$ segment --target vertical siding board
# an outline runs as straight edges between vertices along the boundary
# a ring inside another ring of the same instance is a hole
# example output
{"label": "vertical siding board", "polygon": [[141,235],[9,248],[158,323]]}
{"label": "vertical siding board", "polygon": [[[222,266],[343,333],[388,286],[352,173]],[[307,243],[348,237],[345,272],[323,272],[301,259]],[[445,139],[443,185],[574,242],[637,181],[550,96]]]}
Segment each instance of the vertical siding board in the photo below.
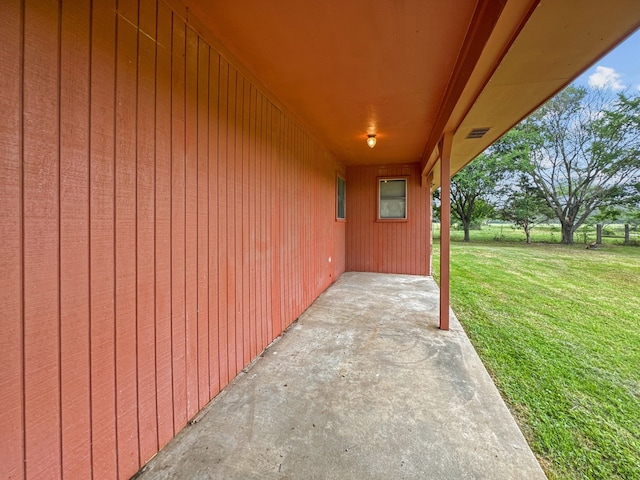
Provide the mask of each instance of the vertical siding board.
{"label": "vertical siding board", "polygon": [[[320,227],[322,234],[318,238],[319,244],[313,247],[321,253],[318,255],[314,255],[314,264],[315,268],[318,273],[315,279],[315,292],[321,291],[326,282],[332,280],[333,272],[335,268],[334,262],[336,261],[333,246],[336,224],[335,218],[336,204],[336,184],[335,173],[332,171],[325,175],[321,170],[320,163],[323,160],[316,150],[316,146],[314,141],[313,164],[313,179],[315,194],[312,208],[314,217],[321,219],[322,223]],[[321,214],[326,204],[331,205],[332,213],[330,217],[324,219]],[[325,195],[325,190],[331,191],[329,195]],[[328,272],[323,267],[324,265],[328,265]],[[330,256],[332,261],[328,262]],[[348,216],[348,209],[346,213]]]}
{"label": "vertical siding board", "polygon": [[260,303],[260,293],[257,287],[258,240],[257,217],[258,204],[257,199],[257,165],[258,130],[257,91],[252,85],[250,89],[249,134],[250,149],[249,154],[249,166],[247,171],[249,190],[249,213],[248,217],[249,233],[249,289],[247,294],[249,311],[251,336],[250,343],[250,359],[254,358],[260,350],[258,350],[258,330],[259,320],[257,314]]}
{"label": "vertical siding board", "polygon": [[257,165],[254,173],[256,177],[256,202],[257,208],[256,215],[257,243],[258,241],[256,275],[256,287],[258,291],[257,303],[258,327],[258,352],[261,352],[266,346],[266,323],[267,319],[266,306],[267,285],[264,276],[267,247],[265,228],[265,184],[266,178],[264,166],[264,139],[265,125],[264,98],[261,92],[257,91],[256,101],[257,109],[257,137],[256,154]]}
{"label": "vertical siding board", "polygon": [[[310,287],[311,279],[309,273],[310,259],[308,255],[309,250],[308,245],[308,234],[312,227],[312,220],[310,216],[309,205],[311,190],[311,186],[309,181],[308,160],[308,145],[303,131],[299,128],[299,134],[301,145],[301,168],[304,181],[301,186],[304,202],[304,213],[301,221],[302,225],[301,234],[301,291],[297,315],[298,316],[302,313],[303,307],[310,296]],[[327,208],[332,208],[328,204]]]}
{"label": "vertical siding board", "polygon": [[[320,232],[326,224],[326,218],[322,218],[318,213],[320,190],[319,188],[321,181],[318,177],[319,173],[317,166],[317,160],[315,156],[315,143],[310,140],[309,145],[310,150],[309,155],[309,164],[310,186],[311,195],[309,207],[310,210],[309,215],[315,219],[314,222]],[[321,276],[316,274],[321,272],[320,259],[326,255],[323,235],[319,235],[314,239],[311,237],[315,229],[309,232],[308,241],[308,260],[311,268],[310,285],[314,293],[319,290],[322,280]],[[335,207],[333,201],[330,204],[332,211]],[[330,268],[331,266],[328,262],[328,255],[326,261]]]}
{"label": "vertical siding board", "polygon": [[289,247],[288,252],[291,257],[282,259],[289,265],[289,273],[286,278],[287,282],[287,290],[288,307],[285,328],[290,325],[294,315],[298,289],[293,286],[297,279],[298,261],[297,243],[298,231],[294,215],[294,211],[300,212],[300,204],[297,195],[296,175],[297,165],[297,160],[295,156],[295,143],[296,139],[294,126],[290,119],[285,117],[285,119],[288,129],[287,133],[288,157],[287,173],[288,181],[286,189],[289,194],[289,199],[286,210],[288,221],[286,229],[289,239]]}
{"label": "vertical siding board", "polygon": [[262,320],[261,324],[262,328],[262,341],[261,346],[263,350],[269,343],[269,334],[268,327],[271,318],[270,309],[270,294],[268,276],[268,264],[271,250],[268,233],[269,182],[269,178],[267,164],[267,130],[268,116],[266,98],[261,93],[260,98],[261,114],[260,181],[260,212],[261,248],[260,280],[262,295]]}
{"label": "vertical siding board", "polygon": [[[347,246],[350,238],[352,243],[352,248],[357,249],[362,249],[361,240],[360,231],[356,228],[359,220],[357,216],[353,215],[355,211],[360,209],[360,197],[362,196],[357,194],[358,183],[351,179],[349,175],[349,171],[347,168],[345,177],[346,183],[346,215],[345,236],[347,240]],[[351,258],[346,254],[347,258],[346,270],[361,271],[360,266],[358,262],[359,258]]]}
{"label": "vertical siding board", "polygon": [[300,182],[299,171],[298,142],[297,129],[291,120],[287,119],[290,129],[289,133],[290,139],[290,151],[289,156],[290,160],[289,187],[291,194],[291,199],[290,208],[288,208],[289,220],[289,227],[292,259],[291,266],[291,272],[289,278],[290,303],[287,321],[287,327],[291,324],[296,315],[297,305],[300,289],[298,286],[300,268],[299,247],[299,238],[300,234],[299,225],[299,218],[302,212],[302,206],[298,191]]}
{"label": "vertical siding board", "polygon": [[227,132],[227,180],[227,210],[226,223],[221,225],[226,237],[227,254],[225,259],[227,276],[227,316],[226,321],[228,358],[227,359],[228,374],[229,381],[236,375],[236,336],[235,313],[236,309],[235,298],[236,283],[235,278],[235,250],[237,246],[235,239],[235,166],[236,105],[237,75],[235,69],[229,65],[228,74]]}
{"label": "vertical siding board", "polygon": [[[308,209],[308,203],[310,192],[310,186],[308,180],[308,174],[306,164],[307,150],[304,132],[297,126],[298,138],[299,171],[300,179],[298,189],[301,198],[302,216],[297,216],[298,225],[299,259],[299,271],[298,275],[299,281],[299,285],[298,302],[295,314],[296,319],[302,312],[304,303],[307,297],[308,285],[307,241],[307,234],[308,230],[311,226]],[[332,208],[328,204],[327,208]]]}
{"label": "vertical siding board", "polygon": [[[324,270],[324,266],[328,261],[328,257],[331,256],[332,260],[328,273],[325,277],[320,277],[322,281],[322,288],[336,280],[336,266],[332,263],[337,260],[337,253],[338,229],[345,225],[335,221],[335,213],[332,213],[331,217],[325,220],[326,224],[326,230],[323,238],[324,246],[323,256],[318,264],[320,271]],[[336,186],[335,171],[324,175],[319,174],[319,203],[318,208],[319,212],[323,212],[323,205],[330,204],[335,212],[336,193]],[[349,226],[353,225],[354,218],[351,217],[351,208],[350,203],[351,199],[349,195],[350,187],[347,181],[345,193],[347,199],[345,212],[347,220]]]}
{"label": "vertical siding board", "polygon": [[[302,313],[302,308],[308,296],[309,286],[309,265],[307,255],[308,250],[307,245],[308,232],[311,227],[311,221],[309,211],[310,186],[309,182],[307,166],[307,142],[303,131],[298,126],[300,165],[300,172],[302,180],[299,186],[303,203],[303,211],[302,216],[299,220],[300,226],[300,285],[299,302],[297,307],[296,318]],[[328,204],[327,208],[332,208]]]}
{"label": "vertical siding board", "polygon": [[282,214],[284,220],[281,225],[281,233],[283,240],[283,250],[280,257],[280,268],[285,273],[281,277],[281,286],[283,294],[281,298],[283,302],[282,313],[282,322],[281,329],[284,330],[288,327],[291,309],[291,303],[293,299],[293,293],[290,288],[290,284],[295,258],[292,254],[292,244],[293,230],[291,227],[291,213],[292,209],[297,207],[293,199],[293,191],[291,187],[292,164],[290,152],[291,144],[290,124],[287,118],[280,113],[280,120],[283,125],[283,129],[281,137],[283,152],[283,162],[281,170],[284,181],[282,185],[282,194],[284,201],[282,205]]}
{"label": "vertical siding board", "polygon": [[116,28],[115,3],[111,0],[97,0],[93,2],[92,23],[91,83],[90,188],[90,240],[91,262],[90,268],[91,338],[91,394],[92,446],[93,474],[95,478],[117,478],[115,355],[115,316],[114,197],[115,168],[114,159],[115,134],[114,130],[115,112],[114,96],[115,84],[115,36]]}
{"label": "vertical siding board", "polygon": [[198,255],[197,284],[198,294],[197,305],[198,381],[198,390],[199,396],[198,411],[210,400],[209,371],[209,273],[209,224],[208,200],[209,154],[208,124],[209,112],[209,47],[200,39],[198,45],[197,124],[197,171],[198,175],[197,180],[198,203],[197,208],[197,251]]}
{"label": "vertical siding board", "polygon": [[264,119],[265,123],[264,142],[264,163],[263,167],[265,186],[264,211],[265,233],[265,240],[267,251],[267,258],[265,258],[264,273],[264,281],[267,286],[267,299],[265,320],[267,332],[266,345],[274,338],[273,331],[273,270],[274,262],[273,258],[275,249],[273,236],[273,211],[275,207],[275,191],[273,183],[273,168],[271,168],[273,159],[273,119],[271,106],[266,98],[264,98]]}
{"label": "vertical siding board", "polygon": [[[409,261],[410,266],[414,269],[416,268],[418,264],[417,260],[420,253],[421,247],[421,240],[425,237],[421,236],[424,234],[423,229],[424,222],[422,218],[422,210],[421,205],[416,196],[414,196],[415,208],[416,215],[415,219],[416,223],[416,248],[412,249],[411,254]],[[415,175],[415,179],[416,187],[420,189],[420,174],[414,167]],[[411,238],[407,238],[407,241],[410,242]]]}
{"label": "vertical siding board", "polygon": [[218,201],[218,153],[219,103],[218,97],[219,91],[219,55],[210,48],[209,81],[209,122],[208,126],[209,148],[209,201],[208,205],[209,225],[209,319],[209,352],[210,376],[209,383],[210,389],[209,394],[211,399],[220,391],[219,307],[219,281],[218,277],[219,267],[218,234],[219,230]]}
{"label": "vertical siding board", "polygon": [[[298,278],[299,282],[298,293],[298,301],[295,314],[294,319],[298,317],[302,311],[302,306],[307,297],[308,283],[308,267],[306,255],[307,232],[310,227],[310,220],[308,212],[308,199],[310,194],[306,166],[306,159],[307,153],[304,133],[300,127],[296,125],[297,136],[299,172],[299,179],[297,186],[300,197],[301,209],[301,215],[293,216],[297,218],[298,228],[298,249],[299,267]],[[328,204],[327,208],[332,208]]]}
{"label": "vertical siding board", "polygon": [[281,126],[281,130],[279,138],[280,144],[281,160],[278,168],[282,181],[279,188],[282,200],[281,207],[282,222],[280,224],[280,234],[282,241],[280,253],[278,269],[284,273],[280,276],[281,306],[281,313],[279,333],[287,328],[288,324],[291,295],[289,288],[289,281],[291,277],[291,271],[292,259],[290,255],[291,241],[290,216],[290,212],[293,207],[291,200],[290,176],[291,172],[289,152],[289,127],[287,119],[278,110],[278,115]]}
{"label": "vertical siding board", "polygon": [[290,122],[292,127],[292,158],[294,165],[291,178],[291,188],[294,195],[294,203],[295,207],[291,209],[290,217],[294,236],[293,240],[294,256],[295,261],[291,287],[293,300],[292,310],[290,314],[289,325],[297,317],[300,300],[303,287],[301,276],[302,271],[301,258],[301,253],[302,221],[304,213],[304,201],[300,191],[304,181],[301,171],[301,164],[302,158],[301,154],[299,128],[292,122]]}
{"label": "vertical siding board", "polygon": [[[415,194],[409,200],[409,205],[412,205],[414,216],[411,220],[411,224],[406,228],[404,230],[404,241],[406,254],[405,259],[406,268],[413,272],[416,272],[416,264],[415,259],[420,249],[420,229],[423,222],[420,218],[420,212],[419,203],[417,200],[417,195],[420,187],[418,179],[419,175],[417,172],[411,172],[412,176],[410,181],[414,186]],[[415,233],[415,241],[412,243],[409,233],[409,229],[413,229]]]}
{"label": "vertical siding board", "polygon": [[287,275],[283,268],[281,259],[285,245],[286,239],[283,235],[283,225],[286,218],[286,214],[283,210],[286,201],[283,194],[286,175],[284,160],[282,136],[283,132],[283,126],[279,111],[273,106],[273,113],[274,155],[271,166],[274,179],[274,190],[275,202],[274,209],[272,213],[275,218],[273,227],[274,261],[272,268],[277,281],[274,281],[274,301],[277,314],[274,312],[273,323],[274,321],[273,334],[275,338],[284,328],[282,318],[285,314],[283,308],[282,298],[286,295],[282,285],[282,279]]}
{"label": "vertical siding board", "polygon": [[257,353],[259,353],[264,349],[263,338],[264,306],[265,285],[262,279],[262,275],[265,252],[265,244],[263,236],[262,217],[264,198],[263,200],[262,190],[265,180],[262,168],[263,146],[263,131],[264,127],[263,118],[263,105],[261,92],[254,88],[254,95],[251,101],[255,103],[255,133],[254,166],[251,172],[254,182],[254,200],[255,210],[254,214],[255,242],[254,258],[255,278],[254,283],[255,295],[251,302],[255,309],[256,339],[256,345]]}
{"label": "vertical siding board", "polygon": [[260,353],[264,348],[264,333],[263,324],[265,319],[263,304],[264,306],[265,285],[262,278],[263,266],[265,251],[265,244],[263,234],[263,219],[262,214],[264,201],[262,193],[262,189],[265,179],[262,169],[263,153],[263,131],[264,127],[263,118],[263,105],[261,92],[255,90],[255,148],[255,165],[252,171],[254,177],[255,193],[254,191],[255,211],[255,237],[256,241],[255,258],[255,297],[253,301],[256,311],[256,343],[257,353]]}
{"label": "vertical siding board", "polygon": [[275,109],[276,143],[276,151],[274,175],[275,179],[275,191],[278,201],[277,215],[278,217],[276,234],[277,242],[275,247],[277,254],[277,262],[275,267],[278,272],[278,281],[276,285],[278,297],[278,316],[276,320],[278,328],[273,330],[276,337],[285,327],[286,309],[286,297],[287,293],[284,284],[287,274],[283,258],[287,247],[287,239],[285,227],[287,219],[286,204],[286,191],[287,178],[285,142],[285,125],[279,110]]}
{"label": "vertical siding board", "polygon": [[0,251],[0,303],[3,307],[3,331],[0,337],[0,389],[3,397],[0,415],[0,478],[24,479],[23,408],[22,320],[22,223],[21,126],[22,86],[21,54],[22,8],[19,0],[7,0],[0,11],[0,68],[3,73],[0,77],[0,111],[4,112],[0,120],[0,205],[0,229],[3,245]]}
{"label": "vertical siding board", "polygon": [[186,424],[187,418],[186,358],[185,339],[185,206],[185,25],[174,13],[173,20],[172,43],[171,146],[171,249],[172,335],[172,362],[174,421],[174,432],[178,431]]}
{"label": "vertical siding board", "polygon": [[156,325],[155,332],[156,350],[156,395],[159,449],[167,444],[174,434],[173,412],[172,373],[171,303],[172,299],[171,246],[171,127],[171,12],[163,2],[159,2],[157,13],[157,34],[156,79],[155,141],[156,145],[155,162],[155,287],[156,296],[155,311]]}
{"label": "vertical siding board", "polygon": [[[418,220],[418,242],[415,256],[413,260],[413,264],[416,269],[420,269],[423,268],[423,262],[421,261],[424,244],[426,240],[426,222],[427,224],[426,213],[423,203],[422,197],[421,195],[417,202],[417,210],[419,213]],[[417,183],[419,188],[422,189],[422,184],[420,172],[416,170],[417,176]]]}
{"label": "vertical siding board", "polygon": [[254,248],[250,241],[250,220],[252,212],[252,193],[249,183],[249,167],[251,130],[250,125],[250,110],[251,106],[250,83],[245,79],[243,89],[242,148],[242,250],[242,312],[243,334],[243,354],[240,370],[251,361],[253,327],[251,326],[252,318],[249,304],[251,291],[250,280],[250,250]]}
{"label": "vertical siding board", "polygon": [[[306,175],[306,179],[307,187],[302,191],[306,192],[306,211],[304,219],[305,227],[303,231],[304,235],[304,253],[303,266],[305,269],[304,283],[305,293],[303,301],[304,306],[310,304],[314,289],[313,284],[315,269],[313,269],[311,239],[310,232],[317,229],[317,222],[321,221],[319,217],[313,217],[311,212],[313,189],[312,173],[310,166],[310,142],[308,138],[304,138],[304,149],[305,153],[304,160],[304,167]],[[330,202],[327,206],[330,208]]]}
{"label": "vertical siding board", "polygon": [[279,304],[278,328],[274,333],[277,337],[286,327],[288,296],[287,286],[288,270],[289,263],[285,260],[288,247],[288,233],[286,226],[288,223],[287,199],[288,188],[287,190],[289,169],[287,167],[286,122],[280,110],[276,110],[278,131],[277,140],[277,147],[276,168],[274,172],[276,179],[276,193],[279,199],[279,202],[277,214],[279,218],[278,225],[278,238],[279,240],[277,244],[278,258],[277,268],[279,273],[279,281],[277,285],[280,306]]}
{"label": "vertical siding board", "polygon": [[[424,207],[422,199],[416,195],[415,204],[416,202],[416,213],[417,211],[416,221],[418,229],[416,240],[416,248],[414,251],[414,255],[411,262],[414,269],[414,271],[419,271],[422,264],[420,260],[423,246],[426,239],[425,234],[425,229],[426,219],[424,216]],[[419,170],[415,170],[415,175],[417,188],[421,190],[421,176]],[[407,241],[411,241],[410,237]]]}
{"label": "vertical siding board", "polygon": [[299,289],[297,286],[299,267],[299,260],[298,243],[299,231],[297,219],[301,213],[301,203],[298,194],[298,185],[300,181],[298,174],[298,166],[299,160],[297,156],[297,130],[291,121],[287,117],[287,122],[289,129],[288,135],[289,155],[288,190],[290,194],[290,201],[287,211],[289,222],[287,230],[290,236],[290,253],[291,257],[290,266],[290,273],[287,279],[289,283],[288,289],[290,302],[286,323],[287,327],[291,324],[292,320],[295,315],[297,300]]}
{"label": "vertical siding board", "polygon": [[271,328],[269,340],[273,340],[281,331],[281,313],[280,292],[282,291],[280,283],[280,274],[281,270],[280,259],[280,250],[282,247],[280,227],[281,218],[280,191],[280,182],[283,173],[280,167],[280,154],[279,150],[280,144],[280,140],[279,135],[281,130],[279,112],[270,104],[271,132],[271,146],[270,153],[271,157],[268,166],[269,171],[272,178],[271,205],[271,233],[272,255],[270,268],[271,278],[271,320],[270,324]]}
{"label": "vertical siding board", "polygon": [[[316,178],[319,173],[317,166],[315,155],[314,143],[310,141],[310,150],[309,167],[311,196],[310,201],[310,216],[315,219],[315,224],[319,226],[318,231],[322,231],[322,228],[325,224],[326,220],[318,215],[319,197],[319,189],[320,179]],[[309,262],[314,273],[309,280],[314,292],[318,291],[322,279],[319,275],[315,275],[316,272],[320,272],[319,261],[325,254],[324,240],[321,234],[315,238],[315,253],[312,246],[314,242],[311,236],[312,232],[309,232]],[[336,208],[332,203],[332,208]]]}
{"label": "vertical siding board", "polygon": [[235,260],[233,266],[235,282],[234,302],[235,306],[235,338],[236,346],[235,367],[234,374],[239,373],[243,367],[244,331],[243,319],[244,314],[242,301],[243,285],[243,220],[244,196],[242,180],[243,164],[243,139],[244,79],[241,74],[237,73],[236,105],[235,114],[235,133],[234,176],[234,193],[233,210],[235,215],[234,228]]}
{"label": "vertical siding board", "polygon": [[292,272],[295,259],[292,254],[292,243],[293,231],[291,227],[291,210],[296,207],[292,197],[293,192],[291,186],[292,164],[290,151],[291,145],[290,125],[288,119],[279,111],[280,120],[283,126],[281,137],[282,147],[282,165],[281,170],[284,180],[281,187],[282,196],[284,201],[282,204],[283,209],[282,213],[284,220],[281,224],[281,235],[283,239],[283,250],[280,257],[280,267],[284,273],[281,277],[282,290],[283,294],[281,298],[283,302],[281,323],[281,330],[285,330],[288,326],[291,312],[291,305],[293,298],[293,293],[290,288],[290,284],[292,277]]}
{"label": "vertical siding board", "polygon": [[116,365],[118,462],[119,476],[124,477],[135,473],[139,465],[138,430],[136,303],[136,127],[137,27],[137,6],[120,2],[117,29],[115,172],[115,229],[116,303]]}
{"label": "vertical siding board", "polygon": [[186,235],[185,239],[186,283],[186,328],[187,402],[187,418],[191,418],[197,413],[199,400],[198,389],[198,354],[197,321],[198,284],[197,271],[198,262],[197,221],[198,171],[197,152],[197,90],[198,72],[197,53],[198,39],[196,34],[192,29],[187,27],[186,44],[186,181],[185,185],[186,193]]}
{"label": "vertical siding board", "polygon": [[24,39],[23,153],[24,223],[24,360],[26,477],[58,478],[61,474],[61,452],[59,336],[60,331],[59,318],[59,182],[58,53],[58,2],[47,2],[38,5],[28,4],[25,8]]}
{"label": "vertical siding board", "polygon": [[[349,255],[350,250],[347,251],[347,265],[346,269],[349,271],[365,271],[362,261],[364,254],[363,250],[364,246],[362,228],[364,221],[369,219],[373,212],[366,212],[363,203],[363,194],[359,191],[362,187],[361,183],[350,175],[350,169],[346,168],[346,180],[347,188],[346,193],[348,201],[347,212],[347,245],[350,245],[350,239],[353,243],[352,248],[363,253],[360,255]],[[362,217],[355,214],[358,210],[368,217]]]}
{"label": "vertical siding board", "polygon": [[304,203],[300,192],[303,181],[300,169],[301,157],[299,129],[294,123],[290,121],[292,129],[292,149],[291,154],[293,163],[293,167],[290,182],[290,187],[294,196],[290,216],[293,235],[293,255],[295,260],[293,264],[294,270],[291,279],[292,301],[292,308],[288,322],[289,325],[297,316],[299,303],[303,285],[300,277],[302,272],[301,261],[301,231],[302,215],[304,215]]}
{"label": "vertical siding board", "polygon": [[138,379],[138,416],[139,428],[140,464],[144,464],[158,449],[157,396],[155,360],[156,356],[155,333],[155,243],[154,239],[155,221],[155,127],[156,51],[156,4],[154,0],[141,0],[139,5],[138,62],[139,68],[137,80],[137,167],[136,206],[137,282],[137,345]]}
{"label": "vertical siding board", "polygon": [[283,258],[286,246],[287,239],[284,233],[284,227],[286,220],[286,178],[287,172],[286,168],[283,135],[284,137],[284,126],[283,121],[280,115],[280,111],[274,108],[275,112],[275,149],[274,168],[274,190],[277,201],[277,210],[274,212],[277,217],[276,230],[275,250],[277,254],[276,261],[274,268],[277,272],[278,280],[275,285],[278,301],[277,309],[278,315],[274,320],[278,328],[274,328],[274,336],[277,336],[285,327],[282,317],[286,317],[286,311],[284,307],[284,299],[287,293],[283,285],[283,281],[286,277],[287,273],[283,266]]}
{"label": "vertical siding board", "polygon": [[292,316],[292,320],[298,317],[303,300],[304,293],[306,289],[304,271],[304,244],[306,217],[306,199],[308,192],[306,188],[306,179],[304,169],[304,150],[302,133],[299,127],[295,124],[295,139],[296,173],[294,177],[295,189],[298,198],[299,212],[296,214],[292,211],[292,218],[294,222],[296,234],[296,247],[297,269],[296,276],[297,285],[293,286],[296,288],[296,299],[295,310]]}
{"label": "vertical siding board", "polygon": [[[367,234],[363,233],[366,244],[366,250],[371,256],[367,263],[367,270],[374,268],[372,271],[379,271],[378,260],[376,256],[375,247],[379,241],[379,235],[380,229],[384,226],[381,224],[372,233],[370,230],[370,222],[376,218],[378,213],[377,208],[377,198],[378,192],[376,182],[374,189],[369,190],[368,185],[363,185],[363,187],[368,194],[368,200],[372,203],[366,203],[365,206],[367,209],[367,217],[363,223],[367,226],[366,230]],[[369,176],[373,173],[369,170]]]}
{"label": "vertical siding board", "polygon": [[219,56],[219,92],[218,101],[219,105],[218,126],[218,175],[217,202],[218,216],[217,220],[218,226],[217,230],[218,236],[218,298],[219,312],[218,316],[220,389],[224,388],[229,382],[228,354],[228,283],[227,278],[228,262],[227,234],[228,230],[227,217],[228,208],[227,193],[228,175],[227,163],[228,111],[229,69],[228,62]]}
{"label": "vertical siding board", "polygon": [[89,310],[89,111],[89,49],[90,13],[88,4],[66,4],[62,5],[61,34],[60,137],[60,243],[61,379],[62,467],[63,478],[91,478],[91,442]]}
{"label": "vertical siding board", "polygon": [[[420,248],[421,230],[424,222],[421,219],[421,211],[420,204],[416,195],[411,195],[410,204],[413,204],[413,209],[415,213],[415,218],[411,220],[415,222],[416,241],[415,248],[409,249],[409,254],[407,257],[407,265],[414,271],[417,264],[416,259],[419,254]],[[420,188],[420,174],[413,167],[411,173],[412,177],[411,181],[416,184],[416,188]],[[409,247],[411,240],[407,234],[405,237],[405,241]]]}
{"label": "vertical siding board", "polygon": [[[304,151],[303,162],[303,168],[306,186],[302,188],[305,195],[305,214],[303,218],[303,222],[305,226],[303,229],[303,254],[302,265],[304,270],[302,303],[299,307],[301,314],[305,305],[309,305],[312,294],[313,282],[311,272],[312,264],[310,238],[309,233],[317,227],[314,223],[320,221],[311,217],[311,201],[312,189],[311,174],[309,164],[310,147],[308,138],[304,136],[304,132],[301,131]],[[332,208],[330,204],[327,204],[328,209]]]}

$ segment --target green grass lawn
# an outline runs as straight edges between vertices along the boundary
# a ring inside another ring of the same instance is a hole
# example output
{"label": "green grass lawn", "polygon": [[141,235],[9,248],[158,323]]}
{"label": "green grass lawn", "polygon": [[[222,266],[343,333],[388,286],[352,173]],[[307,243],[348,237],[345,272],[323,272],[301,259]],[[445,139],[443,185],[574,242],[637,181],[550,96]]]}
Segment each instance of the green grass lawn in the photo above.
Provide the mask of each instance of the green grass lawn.
{"label": "green grass lawn", "polygon": [[[562,479],[607,478],[640,479],[640,248],[608,246],[598,250],[586,250],[584,246],[532,245],[501,243],[453,243],[451,257],[451,299],[453,308],[549,477]],[[438,249],[435,241],[434,272],[438,272]]]}

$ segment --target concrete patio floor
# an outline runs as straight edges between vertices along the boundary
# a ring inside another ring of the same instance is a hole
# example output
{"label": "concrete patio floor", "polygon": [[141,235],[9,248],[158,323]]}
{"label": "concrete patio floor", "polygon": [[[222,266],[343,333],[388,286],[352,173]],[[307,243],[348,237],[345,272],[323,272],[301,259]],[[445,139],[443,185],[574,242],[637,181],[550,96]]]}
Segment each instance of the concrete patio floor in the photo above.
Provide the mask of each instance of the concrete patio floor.
{"label": "concrete patio floor", "polygon": [[250,367],[238,377],[200,413],[198,422],[188,426],[150,462],[139,477],[143,479],[450,479],[542,479],[546,478],[458,321],[452,316],[450,332],[438,330],[438,288],[431,277],[361,273],[345,273]]}

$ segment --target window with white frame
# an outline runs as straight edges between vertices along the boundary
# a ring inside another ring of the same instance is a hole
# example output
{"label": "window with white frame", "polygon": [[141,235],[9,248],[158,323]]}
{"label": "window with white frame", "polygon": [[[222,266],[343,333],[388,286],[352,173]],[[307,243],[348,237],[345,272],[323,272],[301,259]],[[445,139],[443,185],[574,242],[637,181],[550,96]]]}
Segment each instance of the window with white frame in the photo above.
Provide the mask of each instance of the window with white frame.
{"label": "window with white frame", "polygon": [[407,220],[407,178],[380,178],[379,185],[378,219],[385,220]]}

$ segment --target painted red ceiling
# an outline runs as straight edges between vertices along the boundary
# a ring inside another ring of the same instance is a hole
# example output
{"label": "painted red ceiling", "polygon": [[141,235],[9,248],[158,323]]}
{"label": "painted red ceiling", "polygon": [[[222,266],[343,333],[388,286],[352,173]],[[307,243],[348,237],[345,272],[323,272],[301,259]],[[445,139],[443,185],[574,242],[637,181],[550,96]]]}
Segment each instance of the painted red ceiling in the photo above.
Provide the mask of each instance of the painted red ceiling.
{"label": "painted red ceiling", "polygon": [[[218,38],[294,113],[309,126],[318,137],[344,163],[349,165],[376,162],[418,162],[424,149],[425,137],[431,128],[475,8],[476,0],[408,1],[386,0],[370,1],[366,0],[309,2],[291,0],[274,2],[191,2],[191,6]],[[364,141],[368,133],[377,133],[378,144],[372,151]]]}
{"label": "painted red ceiling", "polygon": [[[256,0],[217,1],[189,0],[185,2],[190,11],[247,69],[345,165],[420,162],[429,169],[435,164],[434,149],[444,129],[459,131],[453,149],[457,154],[454,172],[510,127],[563,86],[640,25],[640,10],[636,0],[605,2],[593,0],[325,0],[311,3],[297,0],[260,1]],[[469,144],[461,128],[492,127],[486,139]],[[378,145],[370,150],[364,142],[368,133],[376,133]],[[511,79],[520,86],[524,98],[503,85]],[[481,112],[476,106],[483,101]]]}

